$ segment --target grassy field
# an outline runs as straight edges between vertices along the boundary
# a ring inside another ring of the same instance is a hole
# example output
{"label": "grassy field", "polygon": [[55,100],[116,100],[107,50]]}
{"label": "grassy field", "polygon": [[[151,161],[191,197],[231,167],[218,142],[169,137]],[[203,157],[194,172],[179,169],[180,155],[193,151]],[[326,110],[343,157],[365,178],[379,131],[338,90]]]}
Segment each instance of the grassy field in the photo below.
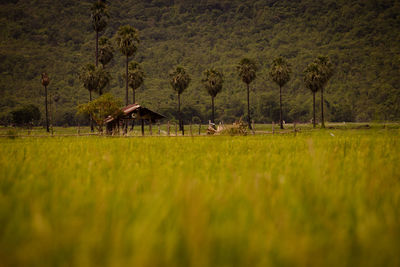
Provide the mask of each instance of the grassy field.
{"label": "grassy field", "polygon": [[0,138],[0,266],[281,266],[400,266],[400,130],[396,127],[373,127],[359,130],[331,129],[285,134],[232,137],[227,136],[182,138],[110,138],[95,136],[39,138]]}

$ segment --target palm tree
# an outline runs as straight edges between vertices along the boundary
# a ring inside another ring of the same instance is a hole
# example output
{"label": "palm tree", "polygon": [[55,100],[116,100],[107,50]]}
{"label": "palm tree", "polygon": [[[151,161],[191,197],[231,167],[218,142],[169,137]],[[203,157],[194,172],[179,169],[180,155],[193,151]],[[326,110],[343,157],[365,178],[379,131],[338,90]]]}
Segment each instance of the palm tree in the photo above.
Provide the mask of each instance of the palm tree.
{"label": "palm tree", "polygon": [[331,77],[332,77],[334,70],[333,71],[333,66],[330,60],[327,56],[318,56],[314,61],[314,62],[318,67],[318,71],[320,76],[319,81],[319,88],[321,92],[321,128],[325,128],[324,117],[324,104],[323,106],[324,101],[323,94],[323,90],[326,85]]}
{"label": "palm tree", "polygon": [[99,52],[99,60],[103,67],[104,68],[113,58],[114,49],[109,39],[105,37],[101,37],[99,41],[99,47],[100,45]]}
{"label": "palm tree", "polygon": [[128,69],[129,57],[132,57],[136,53],[138,44],[140,41],[138,35],[138,30],[133,27],[129,25],[124,25],[126,26],[121,26],[118,30],[115,37],[116,43],[117,46],[121,53],[126,56],[126,71],[125,75],[126,81],[126,87],[125,104],[127,105],[129,104],[128,97]]}
{"label": "palm tree", "polygon": [[179,125],[181,132],[182,130],[182,135],[184,135],[184,129],[183,124],[180,107],[180,96],[184,91],[188,87],[191,80],[189,74],[187,74],[185,69],[183,67],[179,66],[173,71],[169,74],[170,77],[170,83],[173,89],[177,92],[178,96],[178,105]]}
{"label": "palm tree", "polygon": [[315,63],[310,63],[306,68],[304,71],[304,82],[306,87],[311,90],[311,91],[313,95],[313,128],[317,127],[316,126],[315,104],[315,95],[318,90],[319,90],[320,86],[320,77],[318,65]]}
{"label": "palm tree", "polygon": [[108,86],[111,80],[111,76],[110,73],[103,68],[97,67],[95,73],[96,78],[98,81],[98,85],[96,89],[95,90],[99,95],[100,96],[104,93],[104,89]]}
{"label": "palm tree", "polygon": [[93,29],[95,30],[96,34],[96,68],[98,65],[98,58],[99,32],[103,31],[107,25],[107,18],[109,18],[109,16],[107,8],[105,1],[101,1],[99,0],[94,3],[93,4],[91,8],[91,16]]}
{"label": "palm tree", "polygon": [[136,89],[138,89],[143,83],[145,75],[139,63],[135,61],[134,61],[130,63],[128,69],[128,80],[129,85],[132,89],[133,93],[133,99],[132,97],[133,103],[136,103],[135,94]]}
{"label": "palm tree", "polygon": [[208,93],[211,97],[212,101],[212,121],[214,124],[214,110],[215,112],[214,103],[214,99],[217,95],[217,94],[221,92],[223,84],[223,74],[220,72],[214,69],[209,69],[204,72],[205,77],[202,81]]}
{"label": "palm tree", "polygon": [[275,83],[279,85],[280,91],[280,128],[283,129],[282,107],[282,88],[290,79],[291,69],[290,65],[284,58],[280,57],[277,58],[272,61],[272,66],[270,72],[270,76]]}
{"label": "palm tree", "polygon": [[[91,64],[85,64],[87,65],[83,66],[79,75],[79,78],[83,84],[84,88],[86,88],[89,92],[89,100],[91,103],[92,99],[92,91],[96,91],[98,89],[99,81],[97,77],[96,69],[95,65]],[[93,132],[94,131],[93,122],[92,118],[90,118],[91,131]]]}
{"label": "palm tree", "polygon": [[242,80],[247,86],[247,103],[248,123],[249,129],[252,129],[251,124],[250,104],[249,91],[249,85],[256,77],[256,73],[258,69],[257,65],[256,64],[253,60],[247,58],[243,58],[238,65],[237,68],[239,75],[239,76]]}
{"label": "palm tree", "polygon": [[45,89],[45,108],[46,126],[46,131],[49,132],[49,127],[48,110],[48,106],[47,91],[47,87],[50,81],[49,77],[48,77],[47,73],[42,73],[42,78],[41,82]]}

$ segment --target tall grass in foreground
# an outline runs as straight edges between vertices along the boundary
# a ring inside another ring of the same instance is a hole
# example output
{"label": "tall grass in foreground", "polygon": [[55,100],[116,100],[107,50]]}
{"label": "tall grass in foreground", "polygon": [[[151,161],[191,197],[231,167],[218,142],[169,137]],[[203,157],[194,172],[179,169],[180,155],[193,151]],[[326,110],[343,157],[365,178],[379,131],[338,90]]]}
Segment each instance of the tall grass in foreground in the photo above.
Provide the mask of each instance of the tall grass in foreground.
{"label": "tall grass in foreground", "polygon": [[79,137],[0,140],[0,266],[255,266],[400,266],[400,142],[398,130],[364,130],[360,131],[321,131],[304,134],[279,136],[169,138],[121,138]]}

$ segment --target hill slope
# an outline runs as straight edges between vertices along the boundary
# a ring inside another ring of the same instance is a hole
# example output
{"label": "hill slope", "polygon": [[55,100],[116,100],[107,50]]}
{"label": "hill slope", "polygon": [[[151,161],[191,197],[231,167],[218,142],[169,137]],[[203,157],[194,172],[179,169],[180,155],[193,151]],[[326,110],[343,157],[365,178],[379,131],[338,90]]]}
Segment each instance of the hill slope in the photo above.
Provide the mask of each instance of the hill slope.
{"label": "hill slope", "polygon": [[[278,88],[268,79],[268,69],[273,58],[280,55],[287,58],[293,69],[292,79],[284,89],[284,116],[287,121],[308,121],[311,117],[311,95],[302,83],[302,73],[305,66],[320,54],[328,55],[336,65],[336,71],[326,90],[327,118],[332,121],[400,120],[400,3],[394,0],[342,1],[326,0],[322,1],[302,0],[268,1],[210,0],[206,1],[182,0],[125,1],[117,0],[110,4],[111,19],[104,35],[112,38],[120,25],[130,24],[140,30],[141,44],[135,59],[142,62],[146,75],[145,86],[136,94],[139,102],[171,117],[176,115],[176,97],[168,82],[168,72],[177,64],[185,66],[192,77],[192,83],[183,96],[183,108],[186,119],[197,116],[206,122],[209,118],[211,102],[201,83],[202,73],[206,68],[215,67],[224,72],[225,80],[223,91],[216,99],[216,115],[218,120],[232,121],[245,113],[245,87],[237,76],[235,66],[242,57],[254,58],[260,67],[251,95],[252,114],[257,122],[268,122],[278,119]],[[61,97],[57,107],[56,121],[61,125],[72,121],[77,103],[88,101],[88,94],[79,82],[77,74],[83,64],[94,61],[95,35],[91,27],[89,10],[92,2],[67,0],[17,1],[0,1],[0,74],[0,111],[3,117],[13,108],[26,103],[34,103],[43,109],[43,90],[40,83],[40,72],[47,71],[52,79],[49,89],[53,92],[58,91]],[[113,78],[109,91],[122,99],[124,95],[123,71],[124,63],[121,55],[117,51],[110,68]]]}

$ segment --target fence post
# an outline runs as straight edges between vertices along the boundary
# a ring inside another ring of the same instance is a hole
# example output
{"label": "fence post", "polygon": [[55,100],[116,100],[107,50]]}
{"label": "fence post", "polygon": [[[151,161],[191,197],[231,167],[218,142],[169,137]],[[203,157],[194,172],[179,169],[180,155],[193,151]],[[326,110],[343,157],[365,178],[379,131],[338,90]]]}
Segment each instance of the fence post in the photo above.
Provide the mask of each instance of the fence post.
{"label": "fence post", "polygon": [[273,135],[275,131],[274,130],[274,124],[275,124],[273,120],[272,125],[272,133]]}
{"label": "fence post", "polygon": [[168,121],[167,126],[167,135],[170,136],[170,121]]}
{"label": "fence post", "polygon": [[161,133],[160,125],[160,122],[158,121],[157,120],[158,132],[159,137]]}
{"label": "fence post", "polygon": [[198,134],[201,135],[201,123],[199,123],[199,125]]}
{"label": "fence post", "polygon": [[296,128],[296,122],[293,122],[293,127],[294,135],[296,136],[297,131]]}

